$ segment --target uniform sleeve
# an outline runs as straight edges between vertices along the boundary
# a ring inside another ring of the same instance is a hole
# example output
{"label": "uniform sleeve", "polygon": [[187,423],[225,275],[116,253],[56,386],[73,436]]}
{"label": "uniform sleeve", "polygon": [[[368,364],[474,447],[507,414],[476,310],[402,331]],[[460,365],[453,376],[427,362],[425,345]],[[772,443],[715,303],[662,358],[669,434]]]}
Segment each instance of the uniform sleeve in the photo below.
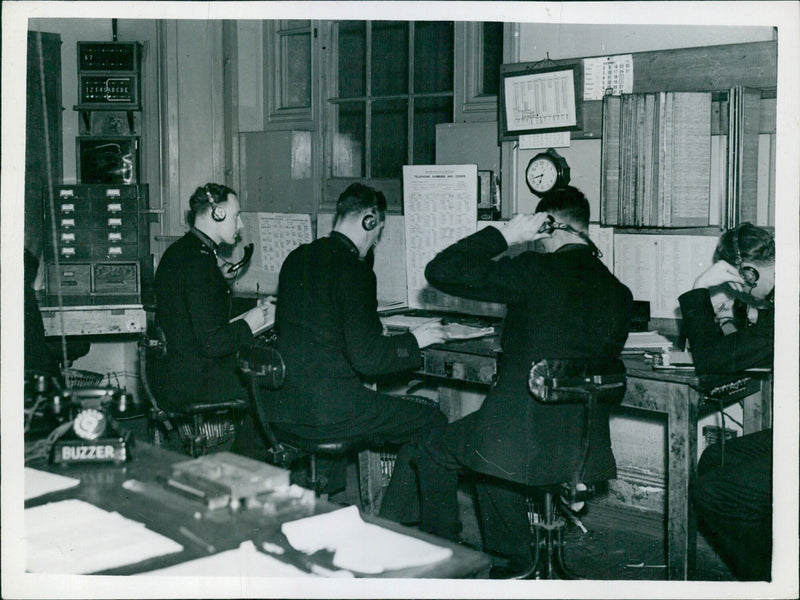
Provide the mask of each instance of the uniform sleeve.
{"label": "uniform sleeve", "polygon": [[492,259],[506,250],[508,246],[502,234],[497,228],[490,226],[459,241],[440,252],[426,266],[425,277],[432,286],[446,293],[474,300],[512,304],[522,300],[526,282],[522,279],[524,273],[529,276],[532,271],[530,265],[520,269],[519,261],[530,261],[530,255],[513,258],[504,257],[497,260]]}
{"label": "uniform sleeve", "polygon": [[230,302],[225,283],[212,262],[204,260],[193,260],[184,266],[186,287],[184,291],[184,299],[189,313],[192,329],[202,354],[209,357],[220,357],[233,354],[240,348],[254,339],[252,333],[246,322],[242,319],[229,323]]}
{"label": "uniform sleeve", "polygon": [[365,376],[374,376],[418,368],[422,363],[420,351],[415,337],[410,333],[388,336],[383,334],[383,328],[377,312],[376,281],[374,272],[364,263],[346,271],[340,281],[340,287],[337,291],[341,299],[342,320],[344,324],[345,352],[348,360],[356,371]]}
{"label": "uniform sleeve", "polygon": [[683,321],[683,330],[689,342],[697,374],[731,373],[754,367],[764,367],[772,365],[774,353],[774,320],[770,312],[762,312],[757,322],[751,326],[725,336],[715,320],[713,308],[708,289],[700,288],[682,294],[679,298]]}

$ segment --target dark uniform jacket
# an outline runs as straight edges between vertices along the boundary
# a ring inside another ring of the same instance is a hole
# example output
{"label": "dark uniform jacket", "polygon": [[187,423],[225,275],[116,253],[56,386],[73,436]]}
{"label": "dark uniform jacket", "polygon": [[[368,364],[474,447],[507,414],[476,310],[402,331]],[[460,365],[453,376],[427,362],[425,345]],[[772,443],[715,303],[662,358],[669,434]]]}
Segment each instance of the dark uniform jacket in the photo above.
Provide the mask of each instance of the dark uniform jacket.
{"label": "dark uniform jacket", "polygon": [[[546,405],[535,400],[527,390],[527,377],[531,364],[545,358],[583,359],[617,359],[628,335],[632,295],[584,245],[567,245],[552,253],[525,252],[513,258],[492,259],[507,249],[507,243],[497,228],[487,227],[440,252],[426,267],[426,277],[433,286],[447,293],[478,300],[505,303],[507,311],[502,328],[501,344],[503,351],[500,359],[498,380],[475,415],[468,415],[473,424],[468,428],[464,460],[467,466],[475,470],[527,485],[544,485],[568,481],[581,468],[585,454],[581,448],[584,408],[578,404]],[[593,419],[591,431],[591,450],[583,468],[583,481],[588,482],[616,477],[616,467],[611,449],[608,425],[608,406],[601,406]]]}
{"label": "dark uniform jacket", "polygon": [[774,308],[760,309],[755,323],[731,334],[725,335],[715,320],[714,311],[708,289],[700,288],[682,294],[679,298],[683,322],[683,331],[689,341],[696,372],[700,374],[731,373],[754,367],[772,367],[774,352]]}
{"label": "dark uniform jacket", "polygon": [[285,384],[265,406],[269,419],[275,422],[321,425],[351,421],[372,404],[376,393],[363,386],[361,379],[420,367],[422,360],[416,340],[411,333],[384,337],[377,310],[376,278],[369,261],[359,259],[357,247],[345,236],[334,231],[330,236],[296,248],[285,260],[280,271],[276,319],[277,343],[286,365]]}
{"label": "dark uniform jacket", "polygon": [[168,248],[161,259],[155,277],[157,308],[157,321],[165,333],[167,345],[166,357],[153,363],[149,377],[160,405],[165,409],[175,410],[187,404],[221,402],[246,398],[237,377],[235,366],[236,351],[254,340],[248,324],[242,319],[230,323],[231,313],[230,289],[218,267],[212,241],[199,232],[192,230]]}

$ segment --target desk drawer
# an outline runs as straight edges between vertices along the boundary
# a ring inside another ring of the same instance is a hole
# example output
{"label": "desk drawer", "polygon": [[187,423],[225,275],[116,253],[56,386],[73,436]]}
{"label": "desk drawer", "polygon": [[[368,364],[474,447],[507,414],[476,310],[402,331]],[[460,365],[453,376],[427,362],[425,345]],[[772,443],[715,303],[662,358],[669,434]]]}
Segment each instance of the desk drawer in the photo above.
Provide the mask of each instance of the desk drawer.
{"label": "desk drawer", "polygon": [[138,198],[124,198],[104,197],[93,201],[93,213],[97,215],[107,215],[109,216],[123,214],[135,214],[138,210]]}
{"label": "desk drawer", "polygon": [[[69,231],[79,229],[86,229],[92,227],[94,223],[92,215],[87,212],[85,213],[56,214],[56,231]],[[47,221],[49,224],[49,216]]]}
{"label": "desk drawer", "polygon": [[142,195],[142,191],[138,185],[121,185],[117,186],[111,185],[94,185],[90,187],[89,192],[96,202],[101,202],[104,200],[111,202],[115,201],[137,199]]}
{"label": "desk drawer", "polygon": [[139,267],[138,263],[132,262],[126,263],[97,263],[92,266],[93,270],[94,292],[98,294],[126,294],[137,293],[139,290]]}
{"label": "desk drawer", "polygon": [[422,351],[423,359],[422,373],[427,375],[460,381],[491,385],[495,382],[497,374],[497,361],[495,357],[468,354],[437,349],[426,348]]}
{"label": "desk drawer", "polygon": [[139,221],[137,212],[125,212],[115,213],[99,211],[92,215],[92,226],[97,228],[118,230],[123,229],[137,229]]}
{"label": "desk drawer", "polygon": [[91,290],[91,264],[59,265],[58,269],[52,264],[47,264],[47,290],[49,294],[55,294],[60,292],[62,294],[77,295],[88,294]]}

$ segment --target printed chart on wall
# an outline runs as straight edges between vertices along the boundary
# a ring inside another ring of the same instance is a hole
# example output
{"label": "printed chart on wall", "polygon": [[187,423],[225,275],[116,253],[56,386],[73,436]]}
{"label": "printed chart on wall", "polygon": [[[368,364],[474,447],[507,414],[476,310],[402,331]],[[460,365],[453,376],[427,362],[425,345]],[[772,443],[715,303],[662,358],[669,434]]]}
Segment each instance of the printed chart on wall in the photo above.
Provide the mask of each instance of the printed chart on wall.
{"label": "printed chart on wall", "polygon": [[504,305],[473,301],[445,294],[429,286],[424,275],[425,265],[441,250],[462,238],[475,232],[477,227],[478,176],[476,165],[418,165],[403,167],[407,287],[409,308],[417,308],[483,315],[502,316]]}
{"label": "printed chart on wall", "polygon": [[241,216],[244,226],[242,237],[244,243],[254,243],[255,247],[251,263],[241,277],[236,280],[232,287],[235,291],[246,292],[255,292],[261,294],[273,294],[277,293],[278,277],[281,266],[286,257],[293,249],[302,244],[309,243],[313,240],[310,215],[304,214],[253,212],[242,212]]}
{"label": "printed chart on wall", "polygon": [[650,301],[652,318],[679,318],[678,296],[691,289],[695,278],[711,265],[717,241],[717,236],[661,235],[624,234],[614,236],[614,273],[620,281],[630,288],[635,300]]}

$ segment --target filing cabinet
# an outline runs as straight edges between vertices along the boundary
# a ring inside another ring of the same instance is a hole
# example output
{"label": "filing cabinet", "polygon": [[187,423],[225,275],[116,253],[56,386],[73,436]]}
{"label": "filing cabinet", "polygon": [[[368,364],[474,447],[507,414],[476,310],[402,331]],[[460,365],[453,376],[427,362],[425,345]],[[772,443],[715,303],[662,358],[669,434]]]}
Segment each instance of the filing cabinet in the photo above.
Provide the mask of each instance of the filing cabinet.
{"label": "filing cabinet", "polygon": [[51,212],[49,190],[45,189],[45,212],[44,219],[48,233],[45,240],[45,257],[48,264],[47,275],[47,292],[53,294],[136,294],[140,289],[141,261],[149,258],[148,185],[73,184],[54,186],[52,190],[53,207]]}

